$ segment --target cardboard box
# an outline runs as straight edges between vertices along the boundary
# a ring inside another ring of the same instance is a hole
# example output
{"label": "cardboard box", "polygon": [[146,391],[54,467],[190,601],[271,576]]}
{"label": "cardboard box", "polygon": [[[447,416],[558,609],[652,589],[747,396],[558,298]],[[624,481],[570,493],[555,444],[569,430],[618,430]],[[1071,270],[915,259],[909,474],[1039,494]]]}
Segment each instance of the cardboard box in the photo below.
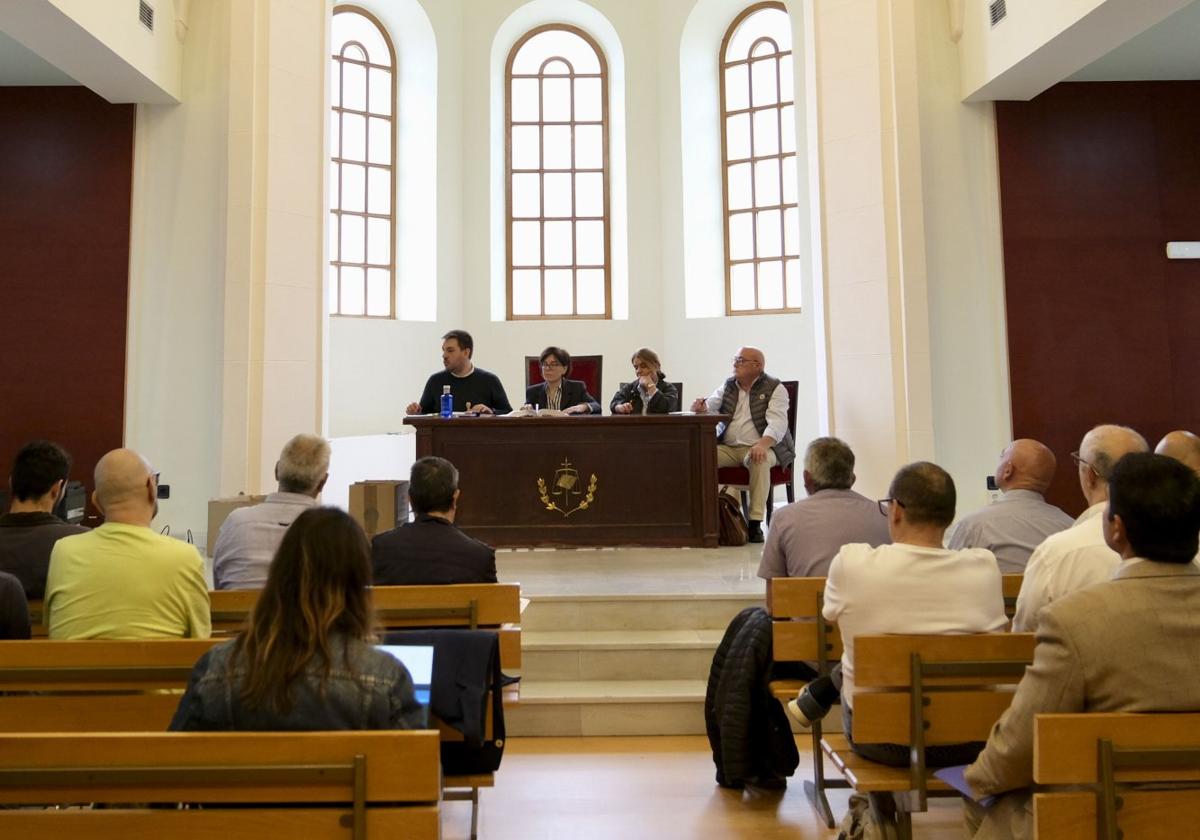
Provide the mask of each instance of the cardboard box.
{"label": "cardboard box", "polygon": [[266,495],[251,495],[239,494],[235,496],[211,499],[208,504],[208,526],[206,552],[208,556],[212,557],[217,538],[222,524],[232,511],[238,508],[260,504],[266,499]]}
{"label": "cardboard box", "polygon": [[373,538],[376,534],[398,527],[408,520],[409,506],[407,493],[409,482],[405,480],[373,480],[356,482],[349,487],[349,513],[363,528],[369,538]]}

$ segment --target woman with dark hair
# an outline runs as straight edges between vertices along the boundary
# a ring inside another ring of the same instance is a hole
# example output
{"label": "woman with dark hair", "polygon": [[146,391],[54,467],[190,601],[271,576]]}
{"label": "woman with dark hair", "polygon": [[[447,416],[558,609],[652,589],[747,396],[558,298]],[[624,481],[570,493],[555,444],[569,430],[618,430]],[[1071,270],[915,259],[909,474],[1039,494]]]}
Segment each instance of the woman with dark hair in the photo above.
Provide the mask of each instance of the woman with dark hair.
{"label": "woman with dark hair", "polygon": [[648,348],[640,348],[630,358],[636,378],[631,382],[622,384],[611,401],[610,410],[615,414],[666,414],[679,409],[679,397],[674,386],[661,371],[660,359],[654,351]]}
{"label": "woman with dark hair", "polygon": [[197,661],[169,729],[175,730],[248,730],[412,729],[426,726],[426,709],[416,700],[411,675],[397,659],[372,647],[371,556],[365,533],[344,511],[329,507],[315,507],[300,514],[289,527],[270,566],[267,581],[245,627],[235,640],[211,649]]}
{"label": "woman with dark hair", "polygon": [[584,382],[565,378],[571,367],[571,356],[565,349],[551,346],[543,350],[540,356],[541,372],[544,382],[527,387],[525,404],[529,407],[558,410],[568,414],[601,414],[601,407],[592,395],[588,393]]}

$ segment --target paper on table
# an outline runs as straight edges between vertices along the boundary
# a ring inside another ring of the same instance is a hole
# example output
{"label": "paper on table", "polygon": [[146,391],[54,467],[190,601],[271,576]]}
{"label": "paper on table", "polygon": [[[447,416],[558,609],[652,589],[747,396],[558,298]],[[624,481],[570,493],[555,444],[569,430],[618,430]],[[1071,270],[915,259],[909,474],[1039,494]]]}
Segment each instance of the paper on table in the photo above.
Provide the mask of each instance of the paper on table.
{"label": "paper on table", "polygon": [[995,800],[995,796],[987,796],[978,800],[965,778],[965,771],[968,765],[959,765],[940,769],[934,772],[935,777],[949,785],[964,796],[985,808],[990,807]]}

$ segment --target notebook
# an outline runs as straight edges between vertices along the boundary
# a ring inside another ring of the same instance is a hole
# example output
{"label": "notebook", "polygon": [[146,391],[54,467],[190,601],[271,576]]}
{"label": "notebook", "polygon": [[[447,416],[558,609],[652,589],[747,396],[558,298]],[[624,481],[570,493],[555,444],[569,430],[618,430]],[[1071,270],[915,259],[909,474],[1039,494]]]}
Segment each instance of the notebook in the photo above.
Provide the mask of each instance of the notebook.
{"label": "notebook", "polygon": [[376,645],[377,649],[393,656],[405,666],[412,678],[417,700],[428,707],[430,700],[434,649],[432,645]]}

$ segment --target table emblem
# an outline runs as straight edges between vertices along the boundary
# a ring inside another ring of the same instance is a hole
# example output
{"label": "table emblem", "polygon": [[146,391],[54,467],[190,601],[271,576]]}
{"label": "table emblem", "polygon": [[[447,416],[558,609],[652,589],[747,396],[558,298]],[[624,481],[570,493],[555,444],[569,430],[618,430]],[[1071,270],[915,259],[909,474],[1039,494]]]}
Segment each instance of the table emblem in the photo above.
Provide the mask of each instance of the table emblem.
{"label": "table emblem", "polygon": [[568,517],[575,512],[587,509],[594,500],[598,482],[596,475],[591,473],[586,493],[581,489],[579,473],[571,464],[568,459],[564,459],[561,466],[554,472],[552,492],[548,487],[546,481],[540,476],[537,481],[540,502],[544,504],[547,511],[557,511]]}

